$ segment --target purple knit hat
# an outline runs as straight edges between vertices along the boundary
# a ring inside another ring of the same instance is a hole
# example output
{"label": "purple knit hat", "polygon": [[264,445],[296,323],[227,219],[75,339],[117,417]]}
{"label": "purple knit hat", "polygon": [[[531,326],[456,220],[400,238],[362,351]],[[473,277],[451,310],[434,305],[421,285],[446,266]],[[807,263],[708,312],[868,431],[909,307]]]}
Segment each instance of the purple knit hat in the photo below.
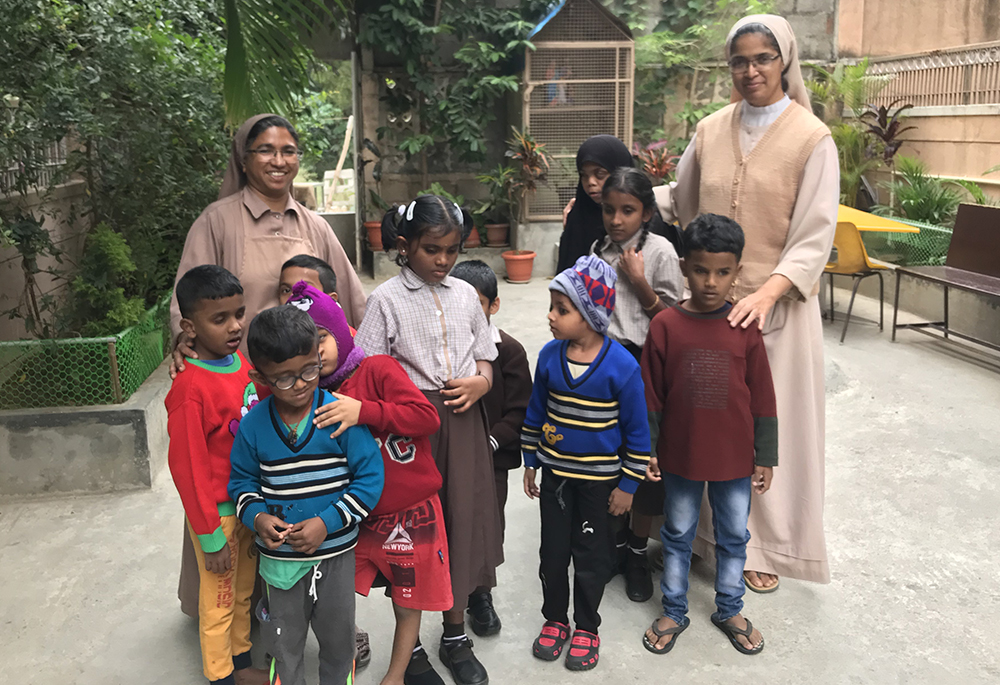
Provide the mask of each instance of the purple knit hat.
{"label": "purple knit hat", "polygon": [[333,373],[328,376],[320,378],[320,386],[325,388],[338,385],[355,370],[365,356],[363,349],[355,344],[343,311],[340,305],[328,295],[316,289],[303,280],[294,285],[288,304],[308,313],[318,328],[323,328],[331,334],[336,342],[338,353],[338,364]]}

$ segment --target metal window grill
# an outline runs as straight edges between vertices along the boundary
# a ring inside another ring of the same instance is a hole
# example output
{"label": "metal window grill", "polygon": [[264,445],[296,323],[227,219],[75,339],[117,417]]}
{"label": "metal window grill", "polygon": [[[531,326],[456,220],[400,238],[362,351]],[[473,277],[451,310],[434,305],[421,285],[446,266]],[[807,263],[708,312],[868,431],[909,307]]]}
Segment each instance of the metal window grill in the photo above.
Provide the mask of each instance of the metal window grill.
{"label": "metal window grill", "polygon": [[875,75],[889,75],[893,77],[889,83],[873,100],[876,105],[887,105],[898,97],[917,106],[945,106],[991,104],[1000,103],[1000,41],[906,56],[873,59],[868,73]]}
{"label": "metal window grill", "polygon": [[574,196],[578,178],[575,163],[576,152],[582,142],[595,134],[613,134],[631,148],[632,139],[634,96],[634,44],[629,29],[595,0],[566,0],[529,36],[536,50],[526,50],[523,103],[523,125],[539,144],[543,144],[553,163],[548,178],[548,183],[527,199],[526,216],[528,220],[559,220],[566,203]]}
{"label": "metal window grill", "polygon": [[147,312],[141,322],[113,336],[94,338],[80,338],[0,342],[0,410],[69,406],[85,406],[123,403],[131,396],[164,359],[170,343],[169,296]]}
{"label": "metal window grill", "polygon": [[[60,171],[67,161],[67,144],[64,138],[38,151],[38,155],[42,158],[41,170],[38,180],[37,187],[46,188],[50,186],[56,174]],[[0,189],[7,189],[14,186],[21,166],[16,163],[7,168],[0,170]]]}

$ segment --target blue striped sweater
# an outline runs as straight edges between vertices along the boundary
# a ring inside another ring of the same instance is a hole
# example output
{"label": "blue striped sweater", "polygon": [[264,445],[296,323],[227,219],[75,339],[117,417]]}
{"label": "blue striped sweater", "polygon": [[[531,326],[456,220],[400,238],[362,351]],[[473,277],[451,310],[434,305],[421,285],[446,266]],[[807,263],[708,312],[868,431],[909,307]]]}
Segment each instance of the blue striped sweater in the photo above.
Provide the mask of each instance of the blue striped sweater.
{"label": "blue striped sweater", "polygon": [[[570,373],[566,357],[568,341],[553,340],[542,349],[535,372],[532,395],[522,429],[522,450],[526,467],[537,468],[539,463],[556,475],[587,480],[612,480],[621,477],[619,486],[624,492],[633,493],[644,478],[651,451],[644,386],[639,365],[623,346],[605,336],[604,344],[595,359],[583,374],[574,379]],[[624,444],[624,460],[619,458],[618,450]]]}
{"label": "blue striped sweater", "polygon": [[[289,442],[273,402],[272,396],[257,404],[241,421],[231,454],[232,467],[228,491],[237,508],[237,514],[242,522],[252,530],[255,516],[264,511],[292,524],[317,516],[324,521],[328,534],[321,546],[310,556],[296,551],[286,542],[274,550],[267,549],[258,536],[257,545],[262,555],[277,559],[323,559],[348,551],[355,546],[358,534],[357,526],[377,504],[383,487],[384,469],[380,450],[366,427],[354,425],[337,438],[330,437],[337,425],[318,431],[310,420],[308,433],[293,444]],[[317,407],[336,400],[328,393],[318,389],[314,395],[312,413]]]}

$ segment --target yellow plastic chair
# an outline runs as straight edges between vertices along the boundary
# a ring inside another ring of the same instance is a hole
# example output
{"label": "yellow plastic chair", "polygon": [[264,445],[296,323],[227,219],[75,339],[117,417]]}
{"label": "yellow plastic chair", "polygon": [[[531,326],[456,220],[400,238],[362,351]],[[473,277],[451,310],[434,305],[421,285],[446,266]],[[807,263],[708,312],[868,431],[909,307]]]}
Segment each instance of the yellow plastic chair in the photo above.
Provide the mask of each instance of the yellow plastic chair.
{"label": "yellow plastic chair", "polygon": [[893,269],[894,265],[871,259],[868,255],[856,224],[849,222],[838,222],[834,240],[834,250],[824,270],[830,276],[830,321],[834,321],[834,292],[833,279],[834,275],[851,276],[853,280],[853,287],[840,342],[844,343],[856,294],[862,280],[873,275],[878,276],[880,289],[880,310],[879,329],[883,330],[884,318],[884,284],[882,272],[888,269]]}

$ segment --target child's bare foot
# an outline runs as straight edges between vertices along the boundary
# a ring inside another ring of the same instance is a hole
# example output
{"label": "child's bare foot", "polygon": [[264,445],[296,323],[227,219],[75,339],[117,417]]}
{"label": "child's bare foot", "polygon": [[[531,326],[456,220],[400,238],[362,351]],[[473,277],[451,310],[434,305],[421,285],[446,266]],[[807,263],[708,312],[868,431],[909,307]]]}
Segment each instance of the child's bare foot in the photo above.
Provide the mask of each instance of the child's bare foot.
{"label": "child's bare foot", "polygon": [[233,671],[233,674],[236,685],[268,685],[269,681],[269,677],[267,671],[255,668],[246,668]]}
{"label": "child's bare foot", "polygon": [[753,591],[759,593],[767,593],[775,591],[778,587],[779,583],[779,577],[775,574],[766,573],[748,570],[745,570],[743,575],[747,586]]}
{"label": "child's bare foot", "polygon": [[720,621],[713,615],[712,622],[725,633],[735,648],[743,654],[753,655],[763,650],[764,638],[748,619],[744,618],[740,613],[724,621]]}
{"label": "child's bare foot", "polygon": [[685,617],[681,625],[665,615],[653,622],[644,635],[643,643],[647,650],[656,654],[666,654],[672,649],[679,635],[690,625],[690,621]]}

